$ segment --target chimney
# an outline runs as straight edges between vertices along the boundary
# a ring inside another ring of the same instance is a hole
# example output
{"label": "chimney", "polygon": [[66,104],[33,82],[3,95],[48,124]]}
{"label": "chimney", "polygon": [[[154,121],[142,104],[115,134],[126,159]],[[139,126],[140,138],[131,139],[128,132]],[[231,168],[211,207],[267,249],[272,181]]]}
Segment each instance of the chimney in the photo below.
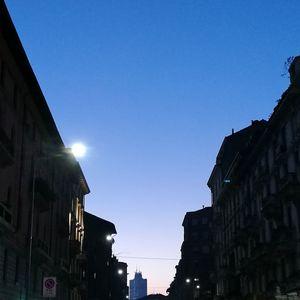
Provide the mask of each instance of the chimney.
{"label": "chimney", "polygon": [[300,56],[296,56],[292,62],[289,68],[290,80],[291,85],[295,85],[299,87],[300,87]]}

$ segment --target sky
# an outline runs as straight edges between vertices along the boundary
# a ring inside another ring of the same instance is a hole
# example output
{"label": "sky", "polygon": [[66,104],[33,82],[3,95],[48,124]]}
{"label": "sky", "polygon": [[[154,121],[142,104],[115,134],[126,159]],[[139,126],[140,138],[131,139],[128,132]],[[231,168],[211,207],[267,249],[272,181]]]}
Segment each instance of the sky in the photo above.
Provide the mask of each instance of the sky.
{"label": "sky", "polygon": [[135,270],[140,270],[148,281],[148,293],[165,293],[175,274],[175,266],[178,262],[183,235],[182,223],[185,213],[210,205],[210,193],[207,182],[215,162],[215,158],[224,137],[249,125],[254,119],[267,119],[289,82],[284,66],[286,58],[300,54],[300,39],[299,0],[253,1],[219,0],[82,0],[5,0],[6,4],[33,69],[39,82],[63,140],[68,147],[79,140],[88,146],[87,156],[79,160],[91,190],[86,199],[86,210],[115,224],[118,232],[113,250],[119,259],[128,263],[129,280],[133,278]]}

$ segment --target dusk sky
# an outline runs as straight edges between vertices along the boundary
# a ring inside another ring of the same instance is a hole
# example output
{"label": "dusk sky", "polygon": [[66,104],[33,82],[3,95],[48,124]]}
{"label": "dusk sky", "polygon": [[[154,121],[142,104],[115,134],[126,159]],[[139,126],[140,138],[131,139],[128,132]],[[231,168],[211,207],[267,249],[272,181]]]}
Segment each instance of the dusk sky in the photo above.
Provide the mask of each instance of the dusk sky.
{"label": "dusk sky", "polygon": [[[253,1],[183,0],[5,0],[6,4],[28,57],[66,146],[71,146],[73,142],[81,141],[88,146],[88,154],[80,162],[91,191],[86,200],[86,211],[115,223],[118,233],[114,247],[114,252],[120,260],[128,263],[129,279],[133,278],[136,268],[148,279],[148,292],[164,293],[173,279],[183,237],[182,223],[185,213],[210,205],[210,192],[207,186],[207,181],[214,165],[216,155],[224,137],[250,124],[253,119],[268,118],[289,81],[288,76],[280,76],[285,73],[284,63],[288,57],[300,54],[300,0]],[[148,257],[153,259],[137,259],[132,257]],[[153,258],[167,258],[171,260],[161,260]]]}

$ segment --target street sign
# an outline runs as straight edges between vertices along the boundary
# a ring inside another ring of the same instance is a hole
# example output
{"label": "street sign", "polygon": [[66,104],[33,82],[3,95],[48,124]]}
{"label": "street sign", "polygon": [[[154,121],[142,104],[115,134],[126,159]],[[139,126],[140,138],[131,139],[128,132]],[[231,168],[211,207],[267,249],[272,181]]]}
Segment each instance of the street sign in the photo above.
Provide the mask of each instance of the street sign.
{"label": "street sign", "polygon": [[56,287],[57,283],[56,281],[56,277],[44,277],[43,280],[43,297],[46,298],[55,298],[56,296]]}

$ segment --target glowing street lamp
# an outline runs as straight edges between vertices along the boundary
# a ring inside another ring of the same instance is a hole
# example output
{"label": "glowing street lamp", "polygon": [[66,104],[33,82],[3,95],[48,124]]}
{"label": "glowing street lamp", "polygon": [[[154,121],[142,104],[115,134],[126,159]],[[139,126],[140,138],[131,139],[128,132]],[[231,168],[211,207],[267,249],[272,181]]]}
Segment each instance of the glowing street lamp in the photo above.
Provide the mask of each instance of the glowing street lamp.
{"label": "glowing street lamp", "polygon": [[107,235],[106,238],[107,241],[112,241],[113,239],[114,238],[110,235]]}
{"label": "glowing street lamp", "polygon": [[121,275],[125,272],[121,269],[118,269],[118,274]]}
{"label": "glowing street lamp", "polygon": [[186,283],[190,283],[191,279],[190,281],[190,278],[187,278],[186,281]]}

